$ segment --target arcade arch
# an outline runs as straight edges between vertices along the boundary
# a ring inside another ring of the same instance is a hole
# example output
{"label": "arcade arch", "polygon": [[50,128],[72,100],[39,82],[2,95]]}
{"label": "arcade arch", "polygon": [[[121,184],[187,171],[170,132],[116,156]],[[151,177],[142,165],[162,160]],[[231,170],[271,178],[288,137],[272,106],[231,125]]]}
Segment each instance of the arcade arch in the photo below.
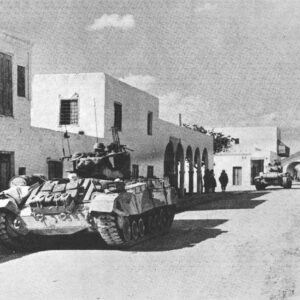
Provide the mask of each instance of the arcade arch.
{"label": "arcade arch", "polygon": [[202,161],[204,165],[204,168],[208,168],[208,152],[206,148],[205,147],[202,153]]}
{"label": "arcade arch", "polygon": [[173,145],[171,142],[169,142],[166,147],[164,157],[164,176],[169,178],[169,183],[170,181],[171,186],[175,186],[176,182],[175,178],[176,174],[175,169],[175,155]]}
{"label": "arcade arch", "polygon": [[199,148],[196,148],[194,158],[194,171],[193,175],[194,179],[194,192],[200,193],[202,189],[202,180],[201,165],[200,152]]}
{"label": "arcade arch", "polygon": [[179,190],[179,195],[182,196],[183,196],[184,190],[184,152],[181,143],[178,143],[175,156],[176,177],[176,183],[175,187]]}
{"label": "arcade arch", "polygon": [[188,146],[186,151],[185,162],[185,168],[184,173],[185,171],[184,180],[184,186],[186,193],[192,194],[193,192],[193,175],[194,171],[193,162],[193,155],[191,146]]}

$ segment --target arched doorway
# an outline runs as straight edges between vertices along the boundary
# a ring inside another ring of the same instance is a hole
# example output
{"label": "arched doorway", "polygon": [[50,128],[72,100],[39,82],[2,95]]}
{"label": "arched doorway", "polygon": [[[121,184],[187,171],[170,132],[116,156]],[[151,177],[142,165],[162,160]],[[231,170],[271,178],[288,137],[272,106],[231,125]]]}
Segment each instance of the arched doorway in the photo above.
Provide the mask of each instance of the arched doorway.
{"label": "arched doorway", "polygon": [[175,175],[176,177],[175,164],[175,156],[173,146],[171,142],[170,141],[166,147],[164,157],[164,176],[169,178],[169,181],[171,185],[176,187],[176,182]]}
{"label": "arched doorway", "polygon": [[182,145],[180,143],[177,145],[175,162],[176,170],[176,186],[179,192],[179,196],[182,197],[184,193],[184,153]]}
{"label": "arched doorway", "polygon": [[201,193],[202,191],[202,178],[201,165],[200,152],[199,148],[196,148],[194,158],[194,175],[193,173],[194,181],[194,192]]}
{"label": "arched doorway", "polygon": [[202,162],[204,166],[204,168],[208,168],[209,167],[208,164],[208,153],[206,148],[204,148],[202,155]]}
{"label": "arched doorway", "polygon": [[188,146],[186,151],[185,162],[185,170],[184,185],[185,192],[191,194],[193,193],[193,175],[194,171],[193,164],[193,155],[191,146]]}
{"label": "arched doorway", "polygon": [[286,172],[287,172],[292,176],[294,180],[299,181],[300,177],[300,162],[293,162],[289,164],[286,168]]}

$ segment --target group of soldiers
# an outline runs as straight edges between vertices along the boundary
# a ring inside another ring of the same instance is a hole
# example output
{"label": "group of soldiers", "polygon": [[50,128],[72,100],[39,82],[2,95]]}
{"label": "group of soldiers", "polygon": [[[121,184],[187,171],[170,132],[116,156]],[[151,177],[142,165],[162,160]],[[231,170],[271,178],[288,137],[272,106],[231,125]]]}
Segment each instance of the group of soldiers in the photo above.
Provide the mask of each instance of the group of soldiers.
{"label": "group of soldiers", "polygon": [[[214,173],[214,171],[207,168],[206,167],[205,171],[203,179],[204,179],[204,192],[206,193],[213,192],[214,194],[217,184]],[[226,170],[223,170],[220,175],[219,179],[221,186],[222,192],[225,192],[227,184],[228,184],[228,176],[225,171]]]}

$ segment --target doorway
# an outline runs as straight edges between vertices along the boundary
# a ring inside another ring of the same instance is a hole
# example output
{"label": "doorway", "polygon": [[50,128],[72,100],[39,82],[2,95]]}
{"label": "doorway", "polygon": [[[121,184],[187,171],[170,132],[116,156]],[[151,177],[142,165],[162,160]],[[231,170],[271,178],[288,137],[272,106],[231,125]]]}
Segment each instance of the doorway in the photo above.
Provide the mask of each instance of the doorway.
{"label": "doorway", "polygon": [[253,186],[254,182],[254,178],[259,175],[259,173],[264,171],[264,160],[262,159],[260,160],[251,160],[251,183]]}
{"label": "doorway", "polygon": [[9,183],[10,179],[14,176],[14,153],[12,152],[0,152],[0,189],[1,191],[6,189],[9,187]]}
{"label": "doorway", "polygon": [[233,185],[242,185],[242,167],[233,167]]}

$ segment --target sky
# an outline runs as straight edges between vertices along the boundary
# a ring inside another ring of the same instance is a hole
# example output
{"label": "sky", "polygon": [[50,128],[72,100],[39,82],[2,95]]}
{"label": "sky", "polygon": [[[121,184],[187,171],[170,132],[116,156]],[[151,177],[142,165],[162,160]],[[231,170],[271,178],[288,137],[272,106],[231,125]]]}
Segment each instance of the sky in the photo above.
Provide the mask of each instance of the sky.
{"label": "sky", "polygon": [[283,142],[290,146],[292,153],[300,150],[300,40],[300,0],[224,0],[220,1],[194,0],[190,1],[178,0],[97,0],[0,0],[0,28],[17,34],[33,41],[32,66],[33,74],[50,73],[104,72],[152,94],[160,98],[160,117],[174,123],[178,123],[178,113],[182,114],[183,122],[211,127],[240,126],[277,126],[281,128]]}

